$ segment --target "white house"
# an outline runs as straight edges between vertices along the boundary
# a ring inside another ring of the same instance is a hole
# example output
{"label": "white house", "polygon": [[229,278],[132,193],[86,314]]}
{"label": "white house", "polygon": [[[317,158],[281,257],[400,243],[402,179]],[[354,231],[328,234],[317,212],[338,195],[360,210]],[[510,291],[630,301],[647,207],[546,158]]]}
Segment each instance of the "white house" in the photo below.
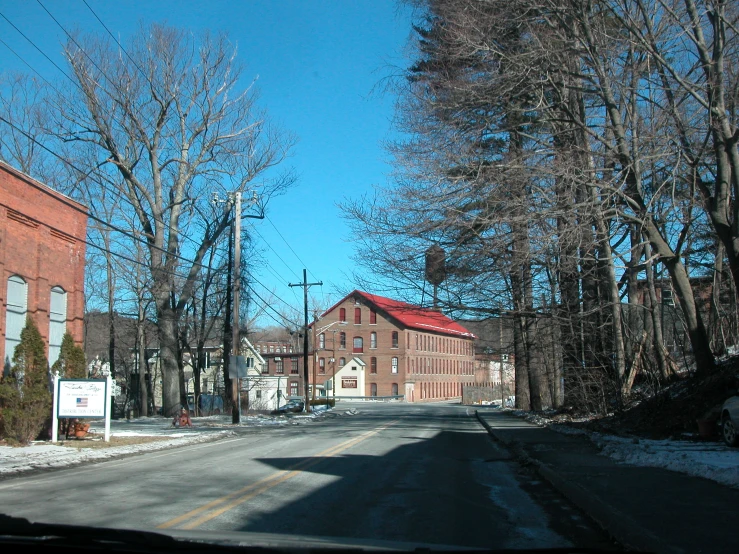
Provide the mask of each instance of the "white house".
{"label": "white house", "polygon": [[351,397],[364,396],[365,386],[365,375],[366,363],[357,357],[348,360],[327,382],[332,390],[328,391],[329,396],[344,397]]}
{"label": "white house", "polygon": [[247,377],[241,380],[241,387],[242,393],[247,394],[249,409],[256,411],[272,411],[285,404],[288,393],[288,377],[268,374],[266,362],[259,352],[245,337],[242,341],[241,351],[247,360]]}

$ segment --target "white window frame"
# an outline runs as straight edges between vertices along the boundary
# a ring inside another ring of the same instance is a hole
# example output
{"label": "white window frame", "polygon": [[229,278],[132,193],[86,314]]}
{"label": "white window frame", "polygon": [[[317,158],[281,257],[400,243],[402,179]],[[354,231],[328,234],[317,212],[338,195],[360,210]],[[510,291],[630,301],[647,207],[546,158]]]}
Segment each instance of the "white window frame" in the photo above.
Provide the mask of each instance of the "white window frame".
{"label": "white window frame", "polygon": [[21,333],[25,326],[28,310],[28,284],[20,275],[13,275],[8,278],[6,290],[6,306],[7,304],[5,330],[6,335],[5,342],[5,356],[4,365],[11,366],[15,348],[20,343]]}
{"label": "white window frame", "polygon": [[66,331],[67,309],[67,292],[59,286],[51,287],[50,295],[49,324],[49,349],[48,362],[51,367],[58,359],[60,354],[62,341]]}

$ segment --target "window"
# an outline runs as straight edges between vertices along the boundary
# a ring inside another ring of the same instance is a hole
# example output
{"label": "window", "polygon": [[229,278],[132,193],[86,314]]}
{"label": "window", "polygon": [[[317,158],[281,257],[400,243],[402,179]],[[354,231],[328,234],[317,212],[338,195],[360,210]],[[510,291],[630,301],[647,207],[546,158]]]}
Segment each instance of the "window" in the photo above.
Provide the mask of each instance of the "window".
{"label": "window", "polygon": [[274,345],[269,345],[269,352],[272,353],[274,352]]}
{"label": "window", "polygon": [[353,352],[356,353],[362,353],[363,351],[363,341],[362,337],[354,337],[353,342]]}
{"label": "window", "polygon": [[21,331],[25,325],[27,309],[27,284],[20,276],[14,275],[9,278],[7,284],[6,338],[5,347],[6,366],[12,360],[15,348],[20,342]]}
{"label": "window", "polygon": [[298,382],[292,381],[294,382],[290,382],[290,396],[298,396],[298,390],[299,392],[298,385],[299,387]]}
{"label": "window", "polygon": [[67,293],[61,288],[56,286],[51,289],[50,300],[50,317],[49,340],[49,354],[48,361],[50,366],[56,362],[60,354],[62,340],[66,330],[67,306]]}
{"label": "window", "polygon": [[259,389],[258,388],[255,392],[255,396],[257,399],[261,399],[262,394],[261,396],[262,391]]}
{"label": "window", "polygon": [[396,383],[392,383],[391,388],[391,395],[396,396],[398,396],[398,384]]}
{"label": "window", "polygon": [[393,357],[391,361],[391,373],[396,374],[398,373],[398,359],[397,357]]}
{"label": "window", "polygon": [[298,374],[298,359],[296,358],[291,358],[291,374]]}
{"label": "window", "polygon": [[398,348],[399,336],[397,331],[393,331],[392,334],[392,348]]}
{"label": "window", "polygon": [[346,321],[346,309],[344,308],[340,308],[339,313],[339,321],[345,323]]}
{"label": "window", "polygon": [[360,306],[355,308],[354,319],[354,323],[357,324],[361,324],[361,310]]}
{"label": "window", "polygon": [[375,374],[377,373],[377,358],[375,357],[371,357],[370,362],[370,373]]}
{"label": "window", "polygon": [[339,348],[342,349],[346,349],[346,334],[345,332],[341,332],[339,336],[340,340],[340,343]]}
{"label": "window", "polygon": [[375,310],[371,308],[370,311],[370,318],[369,323],[374,325],[375,324],[377,323],[376,318],[377,315]]}
{"label": "window", "polygon": [[370,396],[376,397],[377,395],[377,384],[375,383],[371,383],[370,386]]}
{"label": "window", "polygon": [[376,349],[377,347],[377,336],[376,332],[372,332],[370,335],[370,348],[372,349]]}
{"label": "window", "polygon": [[319,373],[321,374],[325,374],[326,366],[325,362],[326,362],[325,358],[324,357],[320,357],[318,361],[319,363]]}
{"label": "window", "polygon": [[325,333],[321,333],[319,336],[319,341],[318,348],[321,349],[325,349]]}
{"label": "window", "polygon": [[344,357],[340,357],[342,358],[339,358],[339,367],[343,367],[345,365],[346,361]]}
{"label": "window", "polygon": [[281,359],[279,360],[275,360],[275,373],[280,374],[284,374],[284,369],[283,360]]}

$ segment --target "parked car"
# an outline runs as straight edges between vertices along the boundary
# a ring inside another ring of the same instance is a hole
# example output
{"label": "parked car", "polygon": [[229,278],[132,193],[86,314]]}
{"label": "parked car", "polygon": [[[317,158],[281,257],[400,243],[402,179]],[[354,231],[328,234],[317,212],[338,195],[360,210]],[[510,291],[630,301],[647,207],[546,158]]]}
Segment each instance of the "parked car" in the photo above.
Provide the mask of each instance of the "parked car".
{"label": "parked car", "polygon": [[728,446],[739,446],[739,395],[731,397],[724,402],[721,412],[721,429],[723,439]]}
{"label": "parked car", "polygon": [[272,411],[271,414],[275,415],[279,414],[292,413],[298,413],[303,411],[304,407],[304,402],[295,400],[290,400],[284,405],[277,409]]}

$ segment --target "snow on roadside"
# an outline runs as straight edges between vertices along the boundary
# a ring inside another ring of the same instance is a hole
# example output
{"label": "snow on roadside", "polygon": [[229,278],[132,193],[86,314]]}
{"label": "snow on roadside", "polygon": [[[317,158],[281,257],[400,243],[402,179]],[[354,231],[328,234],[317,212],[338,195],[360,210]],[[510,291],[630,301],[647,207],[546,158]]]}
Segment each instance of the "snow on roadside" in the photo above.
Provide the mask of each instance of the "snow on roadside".
{"label": "snow on roadside", "polygon": [[727,447],[717,442],[701,442],[670,440],[653,440],[633,437],[629,438],[595,432],[591,432],[561,424],[552,424],[548,427],[562,434],[585,435],[600,448],[603,454],[618,462],[638,466],[662,468],[712,480],[739,489],[739,450]]}
{"label": "snow on roadside", "polygon": [[[204,442],[235,435],[234,426],[229,415],[214,416],[193,418],[193,428],[174,429],[169,419],[158,417],[137,418],[129,420],[115,420],[111,422],[111,437],[154,437],[162,439],[145,443],[97,448],[75,448],[70,442],[70,446],[61,446],[45,442],[38,442],[25,447],[0,446],[0,476],[15,474],[37,469],[59,468],[131,454],[177,447]],[[243,416],[240,427],[244,428],[257,427],[297,425],[311,422],[323,414],[316,414],[281,416]],[[95,434],[104,435],[104,425],[101,420],[92,421],[90,432]]]}
{"label": "snow on roadside", "polygon": [[739,489],[739,450],[726,447],[718,443],[711,443],[668,440],[628,439],[611,435],[596,434],[590,439],[602,448],[603,453],[617,461],[632,465],[662,468],[712,480]]}
{"label": "snow on roadside", "polygon": [[[708,479],[735,488],[739,488],[739,449],[728,447],[719,442],[703,442],[672,440],[653,440],[634,437],[630,438],[590,431],[555,422],[545,414],[541,415],[519,410],[506,410],[511,414],[539,426],[547,426],[558,433],[574,435],[584,435],[600,448],[602,453],[618,462],[636,466],[661,468]],[[586,417],[572,421],[586,421]]]}
{"label": "snow on roadside", "polygon": [[115,446],[104,448],[78,448],[67,446],[60,446],[50,443],[38,442],[25,447],[16,447],[0,446],[0,475],[16,474],[35,469],[63,468],[85,462],[99,461],[124,455],[176,447],[208,441],[227,436],[234,432],[220,430],[215,432],[185,434],[187,433],[174,433],[158,435],[144,434],[133,431],[115,432],[112,436],[161,436],[163,440],[138,444]]}

